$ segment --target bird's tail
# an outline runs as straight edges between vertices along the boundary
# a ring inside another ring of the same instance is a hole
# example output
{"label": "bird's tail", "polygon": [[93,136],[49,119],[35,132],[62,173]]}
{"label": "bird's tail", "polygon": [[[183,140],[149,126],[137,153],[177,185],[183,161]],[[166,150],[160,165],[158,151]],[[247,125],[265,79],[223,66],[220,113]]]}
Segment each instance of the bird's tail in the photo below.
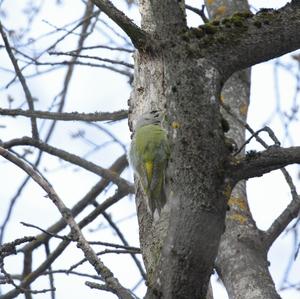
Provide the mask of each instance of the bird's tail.
{"label": "bird's tail", "polygon": [[167,200],[165,187],[164,176],[161,179],[161,180],[154,188],[149,190],[148,197],[148,202],[150,210],[153,216],[155,209],[157,209],[160,216],[161,211],[165,205]]}

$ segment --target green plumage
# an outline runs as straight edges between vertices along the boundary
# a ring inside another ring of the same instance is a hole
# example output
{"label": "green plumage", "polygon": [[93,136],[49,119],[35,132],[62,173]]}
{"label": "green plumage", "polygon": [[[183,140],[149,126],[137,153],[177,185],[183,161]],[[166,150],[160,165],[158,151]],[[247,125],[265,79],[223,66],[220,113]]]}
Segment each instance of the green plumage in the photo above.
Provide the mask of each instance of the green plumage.
{"label": "green plumage", "polygon": [[156,208],[160,214],[160,212],[166,202],[165,179],[167,165],[170,153],[170,151],[166,131],[157,122],[153,121],[153,123],[142,125],[136,129],[132,142],[129,155],[130,157],[130,161],[138,178],[139,178],[144,191],[148,198],[148,202],[151,213],[153,214]]}

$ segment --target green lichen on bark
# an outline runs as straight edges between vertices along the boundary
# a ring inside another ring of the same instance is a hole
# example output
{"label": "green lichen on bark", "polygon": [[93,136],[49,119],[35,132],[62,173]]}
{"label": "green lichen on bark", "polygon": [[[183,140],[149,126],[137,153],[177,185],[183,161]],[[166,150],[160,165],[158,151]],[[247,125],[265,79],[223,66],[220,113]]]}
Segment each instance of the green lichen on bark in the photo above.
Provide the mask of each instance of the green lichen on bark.
{"label": "green lichen on bark", "polygon": [[199,28],[203,29],[206,34],[213,34],[217,33],[218,29],[218,26],[217,26],[212,23],[207,23],[205,24],[200,26]]}

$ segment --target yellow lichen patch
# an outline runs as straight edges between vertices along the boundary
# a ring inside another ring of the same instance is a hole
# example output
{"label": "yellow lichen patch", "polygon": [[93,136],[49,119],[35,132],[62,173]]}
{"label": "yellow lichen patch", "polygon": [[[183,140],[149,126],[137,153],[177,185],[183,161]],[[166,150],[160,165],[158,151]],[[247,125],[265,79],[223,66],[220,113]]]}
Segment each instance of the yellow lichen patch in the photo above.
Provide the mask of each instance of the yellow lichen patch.
{"label": "yellow lichen patch", "polygon": [[235,157],[231,159],[230,164],[233,165],[239,165],[241,161],[241,158],[237,158]]}
{"label": "yellow lichen patch", "polygon": [[244,199],[243,198],[231,197],[230,198],[228,202],[229,207],[230,206],[234,206],[239,208],[239,209],[244,211],[247,210],[247,205]]}
{"label": "yellow lichen patch", "polygon": [[214,1],[215,0],[207,0],[207,5],[211,5]]}
{"label": "yellow lichen patch", "polygon": [[232,186],[230,184],[226,184],[224,189],[223,194],[224,194],[226,198],[230,198],[230,197],[232,190]]}
{"label": "yellow lichen patch", "polygon": [[227,10],[226,6],[222,5],[218,7],[215,12],[215,16],[218,17],[219,17],[225,14],[226,10]]}
{"label": "yellow lichen patch", "polygon": [[172,126],[173,129],[177,129],[181,127],[180,123],[179,123],[175,121],[173,121],[171,126]]}
{"label": "yellow lichen patch", "polygon": [[241,224],[245,224],[245,223],[247,220],[248,219],[244,216],[240,214],[235,213],[233,214],[228,216],[228,220],[229,219],[233,221],[239,222]]}
{"label": "yellow lichen patch", "polygon": [[248,110],[248,104],[245,102],[241,104],[239,108],[240,112],[242,115],[246,115]]}

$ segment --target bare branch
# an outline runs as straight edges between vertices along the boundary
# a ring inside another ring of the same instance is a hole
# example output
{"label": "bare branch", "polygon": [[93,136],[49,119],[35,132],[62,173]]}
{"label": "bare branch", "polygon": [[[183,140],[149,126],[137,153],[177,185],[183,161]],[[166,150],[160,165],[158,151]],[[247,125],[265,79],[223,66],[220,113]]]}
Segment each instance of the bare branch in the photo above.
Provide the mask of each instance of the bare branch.
{"label": "bare branch", "polygon": [[[266,126],[252,134],[253,135],[241,145],[240,149],[235,152],[234,155],[235,156],[237,156],[243,149],[253,138],[257,138],[260,132],[266,131],[269,135],[272,140],[274,140],[275,144],[273,145],[278,146],[280,146],[281,145],[279,141],[276,137],[274,133],[269,127]],[[270,146],[266,146],[267,149]]]}
{"label": "bare branch", "polygon": [[[110,181],[106,179],[102,179],[96,183],[86,195],[79,201],[75,205],[71,210],[73,217],[75,217],[85,208],[102,192],[103,192],[110,182]],[[22,248],[22,252],[26,253],[32,251],[43,243],[48,242],[52,234],[56,234],[67,226],[63,218],[62,218],[47,229],[47,233],[43,233],[37,236],[35,241],[30,243]],[[118,173],[116,174],[121,174],[127,165],[127,160],[125,155],[123,155],[117,159],[109,169],[113,172]],[[98,206],[108,208],[108,207],[115,202],[115,200],[111,201],[110,199],[107,200],[111,203],[108,206],[105,201]],[[106,243],[101,245],[109,246],[110,243]],[[117,200],[121,198],[118,197],[113,197]]]}
{"label": "bare branch", "polygon": [[40,141],[35,140],[29,137],[22,137],[24,138],[16,139],[12,140],[3,144],[4,148],[9,148],[13,146],[28,145],[33,146],[52,155],[56,156],[64,160],[79,166],[85,169],[95,173],[105,178],[110,180],[116,184],[120,188],[124,190],[128,190],[130,193],[134,193],[134,188],[133,184],[122,178],[115,173],[107,169],[101,167],[76,155],[72,154],[60,149],[54,147]]}
{"label": "bare branch", "polygon": [[[254,16],[248,13],[237,13],[230,18],[226,18],[222,20],[208,29],[210,38],[220,42],[207,43],[207,40],[200,38],[200,43],[203,48],[206,48],[207,57],[220,66],[219,69],[226,78],[237,71],[256,64],[282,55],[300,48],[300,35],[298,34],[300,23],[300,3],[298,0],[287,3],[283,8],[276,10],[264,10],[259,12]],[[206,25],[200,27],[206,33]],[[280,37],[277,33],[280,32]]]}
{"label": "bare branch", "polygon": [[[33,237],[22,237],[24,238],[17,239],[12,242],[6,243],[0,246],[0,271],[3,275],[3,279],[1,277],[0,284],[10,284],[22,292],[31,292],[31,290],[26,290],[28,289],[21,288],[17,285],[16,285],[12,276],[12,275],[7,272],[4,267],[4,258],[8,256],[13,255],[17,253],[16,248],[16,246],[26,242],[30,242],[36,239]],[[37,291],[40,292],[44,292],[42,291]]]}
{"label": "bare branch", "polygon": [[[133,254],[141,253],[141,252],[140,248],[127,245],[128,246],[123,245],[105,242],[99,241],[89,241],[87,242],[91,245],[95,245],[111,247],[119,249],[121,249],[124,251],[119,251],[122,253],[126,251],[126,253],[135,253]],[[37,229],[41,231],[45,234],[51,237],[57,238],[58,239],[70,241],[74,241],[73,239],[66,235],[62,236],[52,233],[39,227],[35,225],[23,222],[19,222],[23,225],[27,227],[31,227]],[[104,253],[110,253],[114,251],[112,251],[107,251]],[[38,239],[38,237],[37,236],[34,240]],[[103,212],[103,214],[105,213],[107,212]],[[45,244],[48,242],[44,242]]]}
{"label": "bare branch", "polygon": [[[11,48],[5,32],[4,31],[1,21],[0,24],[0,32],[2,36],[5,46],[7,52],[14,67],[16,74],[19,79],[23,89],[30,111],[34,111],[34,101],[25,79],[19,67],[16,59],[15,58]],[[35,117],[31,117],[32,136],[36,139],[39,139],[38,129],[37,126],[36,119]]]}
{"label": "bare branch", "polygon": [[36,111],[17,109],[4,109],[0,108],[0,115],[17,116],[33,117],[43,119],[48,119],[66,121],[84,121],[88,122],[103,121],[116,121],[126,119],[128,115],[128,110],[123,110],[112,112],[106,112],[84,113],[72,112],[68,113],[64,112],[56,112],[42,111],[34,110]]}
{"label": "bare branch", "polygon": [[26,242],[30,242],[35,240],[36,238],[31,236],[29,237],[25,237],[18,239],[15,240],[11,242],[0,245],[0,256],[3,260],[3,258],[12,254],[16,254],[16,246],[22,244]]}
{"label": "bare branch", "polygon": [[206,16],[204,11],[205,7],[205,5],[202,5],[202,8],[200,9],[194,7],[189,5],[185,5],[185,8],[199,15],[202,19],[204,23],[208,23],[209,21],[209,20]]}
{"label": "bare branch", "polygon": [[[134,51],[133,49],[129,49],[122,47],[113,47],[105,45],[93,45],[95,46],[90,46],[82,47],[81,50],[85,50],[98,49],[107,49],[113,51],[118,51],[130,53],[133,53]],[[70,50],[72,51],[67,51],[70,53],[77,51],[78,50]]]}
{"label": "bare branch", "polygon": [[108,287],[112,289],[118,296],[125,299],[129,299],[133,298],[130,291],[121,286],[118,280],[114,277],[112,272],[99,260],[96,254],[85,239],[78,224],[75,221],[70,211],[56,193],[52,186],[40,175],[35,172],[33,168],[32,168],[21,160],[10,153],[4,148],[0,147],[0,153],[3,157],[16,165],[24,171],[47,193],[49,197],[58,209],[63,217],[70,227],[73,238],[77,240],[77,245],[83,252],[85,256],[90,263],[94,268],[99,275],[101,275]]}
{"label": "bare branch", "polygon": [[281,148],[277,146],[273,146],[265,151],[259,152],[249,152],[245,158],[232,160],[228,170],[229,170],[229,175],[236,181],[250,178],[260,176],[271,171],[279,169],[288,165],[296,163],[300,164],[300,147]]}
{"label": "bare branch", "polygon": [[297,201],[293,199],[284,211],[278,217],[272,224],[268,230],[267,229],[264,239],[265,245],[268,249],[269,248],[277,238],[284,230],[292,220],[299,216],[300,208],[300,197],[298,194]]}
{"label": "bare branch", "polygon": [[[124,69],[120,69],[109,65],[104,64],[100,64],[88,62],[84,62],[75,60],[68,61],[48,62],[42,62],[35,60],[34,59],[32,63],[35,65],[44,66],[58,66],[67,65],[71,67],[72,67],[75,65],[85,66],[92,67],[102,68],[107,69],[120,74],[124,75],[128,77],[132,77],[133,76],[131,72]],[[73,57],[77,59],[78,55],[79,54],[74,54]]]}
{"label": "bare branch", "polygon": [[[48,273],[49,282],[51,290],[51,299],[55,299],[56,295],[55,297],[55,293],[54,276],[52,272],[51,273],[52,269],[52,267],[50,264],[49,269],[49,275]],[[45,247],[46,256],[48,257],[49,256],[51,252],[50,253],[50,248],[49,243],[45,243],[44,247]],[[28,299],[33,299],[31,298],[25,298]]]}
{"label": "bare branch", "polygon": [[[112,218],[107,212],[103,212],[103,214],[104,218],[105,218],[116,233],[125,246],[129,246],[129,244],[120,230],[116,224],[112,219]],[[140,273],[144,280],[148,279],[147,278],[146,274],[140,262],[136,256],[135,253],[130,253]]]}
{"label": "bare branch", "polygon": [[[300,200],[296,188],[290,175],[284,167],[280,169],[284,176],[286,181],[289,186],[292,198],[292,200],[286,208],[271,225],[269,229],[264,233],[264,242],[267,250],[277,238],[284,230],[290,222],[298,216],[300,211]],[[261,145],[267,149],[269,148],[268,144],[261,139],[258,134],[262,131],[267,131],[270,137],[274,142],[275,147],[280,145],[279,141],[272,130],[268,127],[264,127],[264,128],[255,132],[250,126],[231,111],[230,107],[222,103],[222,105],[226,112],[248,130],[252,135],[241,147],[239,151],[235,153],[235,157],[239,153],[244,146],[254,137]]]}
{"label": "bare branch", "polygon": [[134,65],[123,61],[114,60],[105,58],[102,58],[98,56],[84,55],[77,54],[70,52],[49,52],[50,56],[51,55],[63,56],[61,55],[70,56],[75,56],[79,58],[84,58],[97,60],[107,62],[109,63],[122,65],[133,69]]}
{"label": "bare branch", "polygon": [[[60,269],[58,270],[52,270],[51,273],[54,274],[62,274],[69,275],[71,274],[83,277],[86,277],[91,278],[97,280],[102,280],[100,276],[77,272],[78,271],[69,271],[64,269]],[[46,271],[41,275],[48,275],[50,271]]]}
{"label": "bare branch", "polygon": [[[90,27],[91,18],[93,15],[93,5],[91,1],[88,1],[84,13],[82,21],[80,23],[82,26],[79,39],[78,40],[77,46],[78,50],[75,54],[79,54],[83,45],[85,41],[89,35],[88,31],[89,25]],[[54,102],[57,97],[60,97],[59,107],[58,108],[58,112],[62,112],[64,108],[65,103],[69,88],[71,80],[74,70],[74,62],[78,61],[77,60],[77,57],[72,57],[64,79],[63,86],[62,90],[54,100]],[[48,131],[45,140],[46,144],[51,137],[54,131],[56,123],[55,119],[51,125]],[[56,43],[46,50],[49,50],[54,48],[52,47],[58,44]]]}
{"label": "bare branch", "polygon": [[[142,253],[139,251],[141,250],[135,251],[136,250],[121,249],[106,249],[96,253],[97,255],[98,256],[108,254],[128,254],[133,255]],[[72,271],[76,268],[88,261],[86,258],[84,258],[78,262],[70,267],[67,271],[67,272]]]}
{"label": "bare branch", "polygon": [[[10,219],[15,205],[18,199],[22,192],[22,191],[27,184],[29,180],[29,179],[28,175],[21,184],[19,188],[17,188],[15,195],[11,198],[8,209],[6,213],[6,215],[0,227],[0,243],[2,243],[4,239],[5,230],[6,230],[8,223]],[[37,164],[36,162],[35,166]]]}
{"label": "bare branch", "polygon": [[111,292],[115,293],[114,290],[113,290],[106,285],[92,282],[88,282],[88,280],[85,284],[91,288],[92,289],[97,289],[102,291]]}
{"label": "bare branch", "polygon": [[[71,241],[69,240],[64,240],[58,245],[41,265],[25,277],[20,286],[22,287],[26,287],[32,283],[37,278],[45,272],[49,267],[61,254],[64,251]],[[102,203],[94,210],[90,213],[83,219],[78,224],[81,229],[93,221],[104,211],[128,194],[121,190],[120,190],[113,195],[113,196],[108,198]],[[7,294],[0,296],[1,299],[11,299],[16,297],[20,293],[20,289],[15,289],[8,292]],[[40,240],[36,240],[24,247],[21,251],[25,253],[25,254],[33,249],[37,247],[35,241],[39,244]],[[66,239],[71,238],[71,234],[69,234]]]}
{"label": "bare branch", "polygon": [[123,12],[119,10],[108,0],[92,0],[93,3],[99,8],[121,28],[128,36],[131,40],[133,44],[136,48],[140,50],[144,50],[150,43],[149,38],[144,31],[131,21]]}
{"label": "bare branch", "polygon": [[[113,292],[114,294],[114,292],[109,286],[102,284],[103,285],[96,283],[87,281],[87,282],[84,283],[92,289],[97,289],[103,291],[109,292]],[[134,299],[138,299],[138,297],[133,294],[132,294]]]}
{"label": "bare branch", "polygon": [[[74,30],[78,27],[82,25],[82,28],[78,42],[77,49],[79,54],[82,47],[86,38],[88,37],[87,30],[89,26],[92,12],[93,10],[93,5],[89,2],[88,2],[82,21],[73,28]],[[29,177],[26,177],[19,188],[14,196],[11,201],[8,212],[2,226],[0,228],[0,241],[3,239],[6,226],[11,216],[13,208],[16,202],[23,190],[26,186],[29,180]],[[69,85],[73,72],[74,68],[74,64],[71,63],[68,68],[63,84],[63,90],[59,93],[60,99],[59,105],[58,112],[62,112],[65,102]],[[56,121],[54,120],[51,125],[47,133],[45,139],[46,144],[51,137],[55,127]],[[43,152],[41,150],[34,164],[37,168],[41,160]],[[48,50],[52,49],[56,44],[63,39],[58,40],[56,43],[46,49]],[[71,61],[76,61],[77,57],[73,57]],[[15,79],[10,82],[13,83]],[[43,53],[38,56],[40,57]]]}

